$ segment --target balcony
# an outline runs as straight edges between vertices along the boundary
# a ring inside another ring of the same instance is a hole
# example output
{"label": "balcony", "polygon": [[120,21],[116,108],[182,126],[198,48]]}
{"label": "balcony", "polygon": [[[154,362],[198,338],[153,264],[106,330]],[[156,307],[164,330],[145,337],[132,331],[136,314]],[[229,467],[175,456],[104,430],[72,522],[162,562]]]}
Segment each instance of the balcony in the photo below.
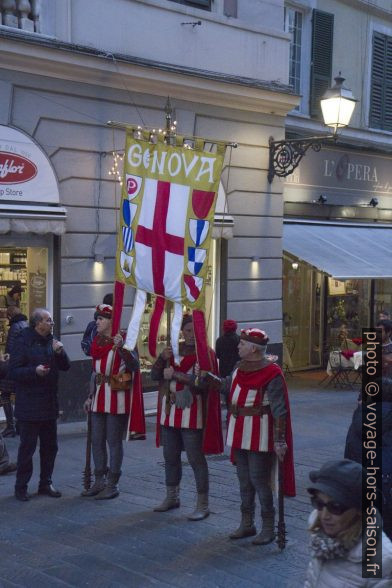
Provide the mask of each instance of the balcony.
{"label": "balcony", "polygon": [[31,32],[40,33],[40,8],[41,0],[0,0],[0,25]]}

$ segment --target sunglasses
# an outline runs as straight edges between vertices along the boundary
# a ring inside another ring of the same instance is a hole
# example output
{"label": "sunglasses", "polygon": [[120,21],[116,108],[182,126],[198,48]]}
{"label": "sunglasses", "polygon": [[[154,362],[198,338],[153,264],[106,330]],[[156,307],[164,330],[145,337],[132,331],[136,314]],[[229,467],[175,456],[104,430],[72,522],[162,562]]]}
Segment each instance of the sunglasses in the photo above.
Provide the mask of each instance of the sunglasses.
{"label": "sunglasses", "polygon": [[322,501],[319,497],[313,496],[311,499],[311,503],[313,507],[320,511],[325,507],[330,514],[337,515],[341,515],[345,512],[350,508],[340,503],[331,501],[327,502]]}

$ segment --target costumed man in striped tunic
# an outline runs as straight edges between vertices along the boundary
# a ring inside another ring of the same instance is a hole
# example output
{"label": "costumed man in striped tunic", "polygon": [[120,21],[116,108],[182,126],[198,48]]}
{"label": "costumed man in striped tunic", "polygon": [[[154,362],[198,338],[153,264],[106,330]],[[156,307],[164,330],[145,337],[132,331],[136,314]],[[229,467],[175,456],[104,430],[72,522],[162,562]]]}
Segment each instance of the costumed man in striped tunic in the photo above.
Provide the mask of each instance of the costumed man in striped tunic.
{"label": "costumed man in striped tunic", "polygon": [[228,422],[227,443],[232,449],[232,458],[236,466],[240,488],[242,517],[240,527],[230,535],[231,540],[256,535],[256,529],[254,524],[255,508],[255,496],[257,492],[261,507],[262,529],[252,543],[256,545],[266,545],[275,539],[275,514],[271,484],[273,468],[276,457],[283,462],[284,478],[284,494],[291,496],[295,496],[295,486],[293,462],[293,453],[290,412],[286,383],[280,367],[265,356],[269,338],[264,331],[255,328],[242,330],[238,347],[240,360],[231,376],[227,377],[222,390],[228,396],[229,418]]}
{"label": "costumed man in striped tunic", "polygon": [[[152,368],[151,379],[160,381],[158,401],[157,432],[157,446],[162,444],[165,463],[166,497],[160,505],[154,509],[157,513],[180,507],[179,488],[182,475],[181,453],[184,449],[195,476],[197,492],[197,503],[194,512],[188,516],[189,520],[195,521],[205,519],[209,514],[208,496],[209,488],[208,466],[205,455],[223,452],[219,395],[214,390],[210,393],[208,384],[199,384],[197,360],[192,316],[185,314],[181,326],[184,342],[180,344],[180,364],[175,363],[171,347],[164,349]],[[218,368],[214,351],[209,349],[211,372],[217,374]]]}
{"label": "costumed man in striped tunic", "polygon": [[[85,403],[85,411],[91,410],[92,450],[95,469],[95,481],[91,489],[82,491],[82,496],[93,497],[98,500],[114,498],[119,495],[118,482],[120,478],[123,455],[123,436],[127,429],[145,435],[145,425],[139,363],[136,352],[123,349],[123,336],[119,333],[111,338],[112,316],[112,309],[110,305],[101,304],[96,307],[96,314],[97,334],[91,344],[90,352],[93,362],[93,371],[95,375],[95,390],[89,396]],[[109,449],[109,461],[107,453],[107,445]]]}

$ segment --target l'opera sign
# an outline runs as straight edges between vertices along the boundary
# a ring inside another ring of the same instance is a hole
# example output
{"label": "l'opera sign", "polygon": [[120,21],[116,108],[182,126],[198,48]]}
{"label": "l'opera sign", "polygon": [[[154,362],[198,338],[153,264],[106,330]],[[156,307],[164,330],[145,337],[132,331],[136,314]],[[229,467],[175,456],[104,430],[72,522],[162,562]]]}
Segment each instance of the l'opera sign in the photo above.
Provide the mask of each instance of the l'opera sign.
{"label": "l'opera sign", "polygon": [[0,184],[18,184],[26,182],[34,178],[37,174],[37,167],[33,162],[26,158],[26,157],[5,151],[0,151]]}

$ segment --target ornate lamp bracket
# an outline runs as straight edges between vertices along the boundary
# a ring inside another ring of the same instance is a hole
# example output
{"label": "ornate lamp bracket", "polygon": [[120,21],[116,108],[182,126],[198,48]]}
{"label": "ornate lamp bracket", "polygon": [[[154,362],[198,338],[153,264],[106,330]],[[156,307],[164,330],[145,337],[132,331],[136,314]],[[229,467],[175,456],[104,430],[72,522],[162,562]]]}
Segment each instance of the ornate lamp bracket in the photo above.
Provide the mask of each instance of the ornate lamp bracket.
{"label": "ornate lamp bracket", "polygon": [[293,173],[310,147],[317,152],[321,150],[323,143],[330,139],[336,140],[336,135],[332,134],[321,137],[310,137],[303,139],[292,139],[275,141],[271,136],[269,140],[269,161],[268,180],[271,184],[275,176],[281,177],[285,177]]}

